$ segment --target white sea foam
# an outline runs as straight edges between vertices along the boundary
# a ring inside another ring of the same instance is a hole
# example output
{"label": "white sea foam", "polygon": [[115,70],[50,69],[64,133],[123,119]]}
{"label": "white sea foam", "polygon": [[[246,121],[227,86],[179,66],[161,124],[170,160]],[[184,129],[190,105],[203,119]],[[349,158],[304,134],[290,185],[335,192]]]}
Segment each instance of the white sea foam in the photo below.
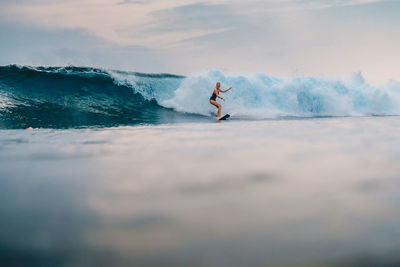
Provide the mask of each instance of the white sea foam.
{"label": "white sea foam", "polygon": [[188,76],[174,92],[173,98],[165,99],[157,99],[158,103],[163,106],[175,109],[176,111],[206,115],[215,114],[215,107],[209,104],[209,98],[215,85],[216,81],[221,81],[223,89],[232,86],[232,90],[225,94],[220,95],[227,99],[223,104],[223,112],[233,114],[239,117],[262,118],[272,118],[283,116],[311,117],[318,116],[353,116],[376,115],[400,115],[400,83],[391,82],[386,86],[373,86],[367,83],[359,72],[349,81],[316,77],[298,77],[290,79],[282,79],[259,73],[248,75],[225,75],[221,71],[215,70],[207,71]]}

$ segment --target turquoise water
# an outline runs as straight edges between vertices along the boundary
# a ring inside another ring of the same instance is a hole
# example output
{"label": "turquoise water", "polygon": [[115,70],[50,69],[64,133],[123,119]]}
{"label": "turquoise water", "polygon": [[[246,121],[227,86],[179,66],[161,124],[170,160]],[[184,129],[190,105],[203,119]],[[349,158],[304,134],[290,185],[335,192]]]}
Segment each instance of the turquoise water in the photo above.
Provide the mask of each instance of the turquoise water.
{"label": "turquoise water", "polygon": [[399,117],[348,117],[289,120],[171,123],[158,125],[124,126],[109,128],[9,130],[0,130],[0,261],[2,266],[146,266],[150,265],[171,266],[398,266],[400,262],[400,175]]}
{"label": "turquoise water", "polygon": [[227,101],[223,103],[223,114],[230,113],[233,120],[252,120],[298,118],[379,116],[400,115],[400,85],[396,80],[381,86],[369,85],[359,73],[347,81],[323,77],[294,77],[287,80],[260,73],[228,75],[218,70],[209,70],[193,74],[186,77],[168,74],[149,74],[73,66],[61,67],[35,67],[11,65],[0,67],[0,129],[48,128],[57,129],[138,125],[156,125],[179,122],[210,122],[216,115],[216,108],[209,103],[209,98],[217,81],[221,82],[223,88],[234,87],[231,91],[223,95]]}

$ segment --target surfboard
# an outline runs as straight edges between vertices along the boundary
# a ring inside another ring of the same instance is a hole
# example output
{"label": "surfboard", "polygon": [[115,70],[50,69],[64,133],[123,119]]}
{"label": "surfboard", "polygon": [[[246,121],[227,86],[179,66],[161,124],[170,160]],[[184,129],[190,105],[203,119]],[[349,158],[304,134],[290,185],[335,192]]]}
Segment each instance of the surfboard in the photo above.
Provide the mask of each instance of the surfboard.
{"label": "surfboard", "polygon": [[227,114],[222,117],[217,120],[225,120],[231,116],[228,114]]}

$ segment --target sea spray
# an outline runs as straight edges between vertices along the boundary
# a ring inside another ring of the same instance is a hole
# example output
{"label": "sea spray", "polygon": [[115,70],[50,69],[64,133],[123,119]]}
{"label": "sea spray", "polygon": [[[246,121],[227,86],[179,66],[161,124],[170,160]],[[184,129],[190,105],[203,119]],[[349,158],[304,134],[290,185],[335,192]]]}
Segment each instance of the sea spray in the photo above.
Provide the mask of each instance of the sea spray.
{"label": "sea spray", "polygon": [[223,112],[232,114],[233,119],[271,119],[293,117],[307,118],[329,116],[371,116],[400,115],[400,82],[392,81],[385,86],[373,86],[367,83],[360,73],[356,73],[349,81],[318,77],[296,77],[288,79],[277,78],[263,73],[257,73],[245,75],[227,75],[218,70],[210,70],[196,73],[186,77],[168,74],[150,74],[83,67],[34,67],[11,65],[0,67],[0,128],[24,128],[29,127],[62,128],[96,126],[110,126],[166,123],[180,121],[212,121],[217,109],[208,102],[216,82],[220,80],[223,89],[232,86],[233,90],[221,95],[227,100],[223,103]]}
{"label": "sea spray", "polygon": [[290,79],[281,79],[260,73],[249,75],[225,75],[220,71],[207,71],[187,77],[175,92],[175,96],[170,99],[160,102],[164,106],[172,108],[180,112],[186,112],[207,115],[213,112],[215,108],[209,104],[207,100],[213,89],[216,81],[221,81],[223,87],[233,86],[232,90],[222,96],[228,100],[223,104],[224,112],[233,114],[237,117],[256,118],[276,118],[284,116],[305,117],[334,116],[357,116],[380,115],[399,115],[400,98],[400,87],[398,83],[392,83],[386,87],[374,87],[365,82],[360,73],[356,74],[350,81],[342,81],[328,78],[312,77],[297,77]]}

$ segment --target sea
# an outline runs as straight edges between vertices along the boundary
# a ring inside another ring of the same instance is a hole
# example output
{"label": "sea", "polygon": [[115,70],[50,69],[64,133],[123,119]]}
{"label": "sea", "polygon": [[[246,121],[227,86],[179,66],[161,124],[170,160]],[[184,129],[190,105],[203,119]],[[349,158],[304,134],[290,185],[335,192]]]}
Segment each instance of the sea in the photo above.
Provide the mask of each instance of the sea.
{"label": "sea", "polygon": [[[187,76],[167,74],[151,74],[75,66],[57,67],[38,67],[10,65],[0,67],[0,266],[232,266],[400,266],[400,82],[390,81],[385,85],[370,85],[359,72],[347,81],[324,77],[303,77],[281,78],[262,73],[229,75],[219,70],[206,70]],[[223,88],[234,87],[223,95],[222,113],[232,115],[227,121],[217,121],[216,108],[208,102],[217,81],[221,82]]]}

